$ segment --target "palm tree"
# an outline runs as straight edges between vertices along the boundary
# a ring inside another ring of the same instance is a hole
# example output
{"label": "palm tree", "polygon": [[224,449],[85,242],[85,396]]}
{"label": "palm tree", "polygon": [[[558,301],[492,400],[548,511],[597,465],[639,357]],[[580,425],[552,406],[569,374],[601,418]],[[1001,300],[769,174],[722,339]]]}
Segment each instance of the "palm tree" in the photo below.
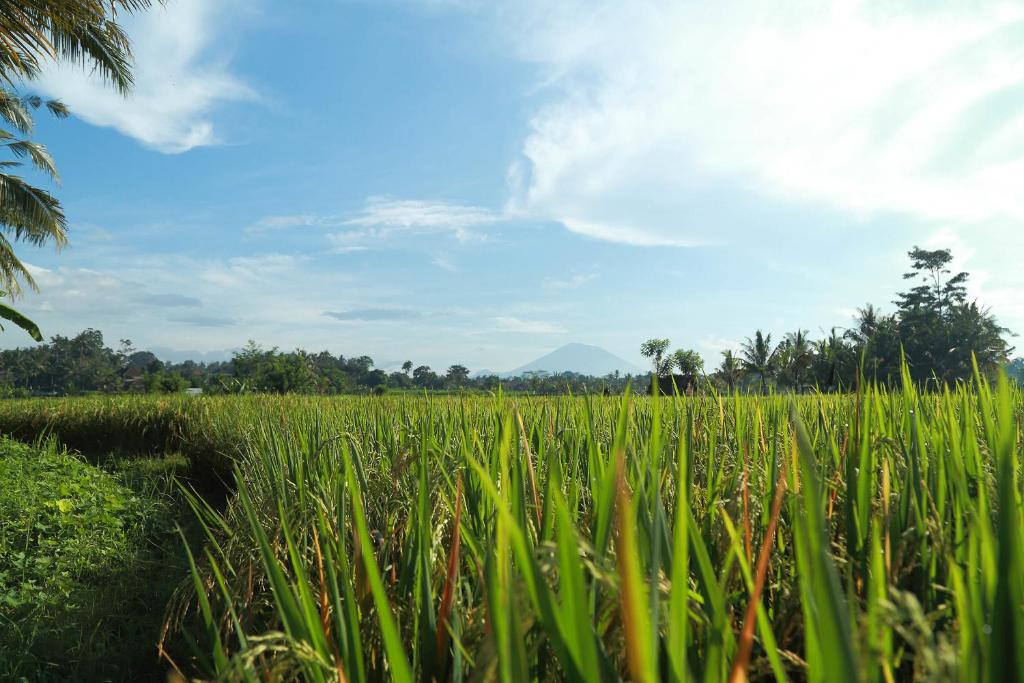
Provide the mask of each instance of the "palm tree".
{"label": "palm tree", "polygon": [[781,345],[780,358],[784,355],[784,361],[780,363],[792,381],[797,393],[801,392],[803,375],[809,369],[813,359],[813,350],[812,345],[807,335],[807,330],[798,330],[787,335]]}
{"label": "palm tree", "polygon": [[[14,253],[12,242],[23,241],[39,247],[52,241],[58,248],[66,244],[66,219],[58,201],[48,191],[32,186],[21,177],[5,171],[24,165],[18,158],[26,159],[38,170],[56,180],[58,176],[53,159],[42,145],[28,140],[20,139],[10,132],[0,129],[0,146],[10,152],[14,159],[0,160],[0,226],[0,288],[15,297],[21,290],[19,278],[31,288],[36,289],[31,275]],[[31,110],[45,105],[48,110],[60,119],[68,115],[66,108],[58,101],[43,101],[35,97],[20,98],[8,90],[0,88],[0,118],[21,133],[30,133],[33,125]]]}
{"label": "palm tree", "polygon": [[130,44],[127,36],[115,20],[118,12],[131,13],[150,8],[154,0],[0,0],[0,76],[9,83],[36,78],[46,61],[63,61],[89,66],[124,94],[132,85]]}
{"label": "palm tree", "polygon": [[867,346],[878,331],[881,316],[879,310],[873,305],[869,303],[862,308],[858,308],[856,316],[854,318],[856,324],[854,328],[850,329],[847,334],[855,342],[860,346]]}
{"label": "palm tree", "polygon": [[773,350],[771,346],[771,334],[764,335],[761,330],[757,330],[753,339],[748,338],[741,348],[741,365],[745,371],[756,374],[759,378],[761,392],[765,393],[766,379],[772,375],[775,369],[776,353],[777,349]]}
{"label": "palm tree", "polygon": [[[0,0],[0,83],[11,85],[36,78],[47,61],[63,61],[87,66],[107,80],[121,93],[127,93],[132,84],[130,40],[114,19],[118,11],[131,13],[151,7],[154,0]],[[59,248],[67,242],[65,216],[58,200],[47,191],[34,186],[9,171],[22,165],[21,159],[27,159],[34,167],[54,180],[58,178],[54,161],[43,146],[0,128],[0,143],[15,159],[0,159],[0,290],[14,298],[21,290],[19,279],[35,290],[32,276],[15,254],[12,242],[24,241],[35,246],[53,243]],[[57,100],[45,101],[37,97],[20,97],[8,87],[0,86],[0,119],[20,135],[29,135],[33,126],[32,110],[44,106],[59,119],[69,115],[65,106]],[[3,307],[2,317],[20,326],[35,337],[40,332],[29,320],[9,307]]]}
{"label": "palm tree", "polygon": [[847,368],[847,362],[852,351],[848,343],[841,334],[837,332],[836,328],[832,328],[828,337],[815,343],[815,350],[817,357],[817,362],[821,364],[821,372],[819,376],[819,382],[823,381],[825,386],[832,388],[841,386],[844,372]]}
{"label": "palm tree", "polygon": [[743,372],[740,359],[736,356],[732,350],[727,350],[722,352],[723,358],[718,370],[718,375],[726,382],[730,394],[734,392],[735,385],[742,377]]}

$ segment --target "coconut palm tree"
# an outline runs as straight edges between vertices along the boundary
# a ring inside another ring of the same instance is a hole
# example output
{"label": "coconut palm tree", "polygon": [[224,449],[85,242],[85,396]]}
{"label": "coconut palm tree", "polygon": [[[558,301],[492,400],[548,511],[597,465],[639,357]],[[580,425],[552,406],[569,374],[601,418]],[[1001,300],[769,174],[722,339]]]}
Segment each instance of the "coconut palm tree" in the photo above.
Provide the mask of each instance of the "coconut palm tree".
{"label": "coconut palm tree", "polygon": [[121,92],[127,92],[132,84],[130,43],[127,36],[115,20],[118,12],[134,12],[147,9],[154,4],[153,0],[0,0],[0,76],[9,83],[37,78],[43,64],[49,61],[61,61],[88,66],[110,82]]}
{"label": "coconut palm tree", "polygon": [[[56,180],[58,176],[54,162],[44,146],[26,139],[20,139],[13,133],[0,129],[0,146],[10,153],[12,158],[0,160],[0,252],[0,289],[15,296],[22,291],[18,280],[23,280],[31,289],[36,287],[31,275],[15,254],[12,243],[20,241],[39,246],[52,242],[59,248],[66,244],[66,219],[57,199],[45,190],[35,187],[10,171],[24,165],[23,158],[38,170]],[[11,91],[0,88],[0,119],[22,134],[30,133],[33,125],[31,110],[44,106],[59,119],[67,116],[67,111],[59,101],[44,101],[36,97],[19,98]]]}
{"label": "coconut palm tree", "polygon": [[[154,0],[0,0],[0,82],[10,86],[36,78],[45,62],[62,61],[89,67],[108,81],[121,93],[127,93],[132,84],[130,43],[115,19],[118,12],[134,12],[151,7]],[[54,162],[44,146],[21,137],[30,134],[33,126],[32,110],[44,107],[59,118],[67,117],[68,111],[60,101],[18,96],[11,87],[0,86],[0,119],[15,132],[0,129],[0,143],[13,157],[0,160],[0,289],[14,298],[21,290],[19,280],[36,289],[31,275],[14,252],[13,242],[23,241],[38,247],[52,242],[59,248],[67,242],[65,216],[58,200],[46,190],[36,187],[11,171],[22,165],[24,160],[56,181],[58,176]],[[29,320],[9,307],[3,307],[0,316],[20,326],[34,336],[40,333]]]}
{"label": "coconut palm tree", "polygon": [[815,343],[815,350],[816,358],[815,363],[818,367],[817,375],[819,384],[831,388],[840,387],[856,365],[856,358],[854,349],[843,335],[838,332],[836,328],[832,328],[828,337]]}
{"label": "coconut palm tree", "polygon": [[865,346],[870,343],[877,332],[879,327],[881,315],[878,309],[873,305],[869,303],[862,308],[858,308],[854,318],[855,326],[851,329],[847,331],[847,336],[857,344],[861,346]]}
{"label": "coconut palm tree", "polygon": [[798,394],[801,391],[804,377],[813,362],[814,350],[805,330],[799,330],[787,334],[779,349],[779,364],[791,381]]}
{"label": "coconut palm tree", "polygon": [[771,347],[771,334],[764,335],[761,330],[757,330],[753,339],[748,338],[741,348],[741,365],[746,372],[758,375],[761,393],[765,393],[766,381],[775,371],[777,350]]}
{"label": "coconut palm tree", "polygon": [[727,350],[722,352],[722,361],[718,369],[717,374],[726,382],[730,394],[734,392],[735,385],[742,377],[743,371],[740,359],[736,356],[732,350]]}

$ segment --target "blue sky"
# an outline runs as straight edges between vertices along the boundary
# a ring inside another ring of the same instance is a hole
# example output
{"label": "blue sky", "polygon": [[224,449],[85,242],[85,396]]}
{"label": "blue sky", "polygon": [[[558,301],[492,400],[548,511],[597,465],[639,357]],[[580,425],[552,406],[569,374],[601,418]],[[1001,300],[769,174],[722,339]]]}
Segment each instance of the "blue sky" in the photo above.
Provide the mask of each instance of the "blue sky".
{"label": "blue sky", "polygon": [[[267,346],[372,355],[382,366],[409,358],[438,367],[461,361],[472,368],[510,369],[571,340],[596,344],[639,364],[638,344],[655,335],[701,352],[711,365],[759,327],[779,335],[801,327],[819,336],[868,301],[889,309],[912,245],[953,247],[960,266],[974,273],[971,293],[1015,330],[1024,331],[1024,229],[1024,7],[1000,2],[691,2],[572,0],[219,1],[171,0],[165,7],[127,21],[137,55],[137,89],[125,100],[74,68],[54,68],[30,88],[66,100],[76,117],[39,123],[36,138],[47,144],[62,169],[60,195],[70,219],[72,246],[60,253],[21,248],[42,290],[18,301],[49,335],[99,328],[111,343],[128,336],[141,348],[222,356],[251,338]],[[7,348],[28,342],[15,330],[0,338]]]}

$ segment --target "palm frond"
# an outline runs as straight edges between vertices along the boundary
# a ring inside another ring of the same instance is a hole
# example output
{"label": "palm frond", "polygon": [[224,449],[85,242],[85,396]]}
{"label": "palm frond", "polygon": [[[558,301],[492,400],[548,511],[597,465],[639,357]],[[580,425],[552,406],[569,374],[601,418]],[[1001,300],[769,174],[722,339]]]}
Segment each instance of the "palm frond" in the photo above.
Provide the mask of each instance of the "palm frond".
{"label": "palm frond", "polygon": [[59,176],[56,166],[55,161],[44,146],[38,143],[24,140],[18,140],[0,144],[8,149],[16,156],[20,158],[29,158],[37,169],[48,175],[55,180],[59,180]]}
{"label": "palm frond", "polygon": [[93,68],[120,91],[125,92],[132,86],[130,41],[115,20],[118,11],[132,13],[150,8],[156,2],[148,0],[0,0],[0,76],[9,83],[22,79],[32,79],[38,75],[41,63],[47,60],[64,60]]}
{"label": "palm frond", "polygon": [[67,230],[66,219],[58,200],[46,191],[31,185],[22,178],[11,174],[0,173],[0,228],[14,233],[15,240],[27,241],[38,246],[53,240],[59,248],[67,242]]}
{"label": "palm frond", "polygon": [[91,67],[120,92],[127,93],[132,86],[130,43],[127,36],[117,24],[109,21],[102,21],[72,28],[68,30],[58,27],[52,29],[53,49],[56,58],[69,62]]}
{"label": "palm frond", "polygon": [[19,97],[13,92],[3,87],[0,91],[0,117],[9,124],[22,133],[29,133],[33,127],[33,119],[29,108],[32,103],[27,103],[25,99]]}
{"label": "palm frond", "polygon": [[0,285],[12,298],[22,292],[21,281],[29,288],[34,291],[39,291],[35,281],[25,266],[16,255],[10,242],[4,235],[0,234]]}
{"label": "palm frond", "polygon": [[70,114],[69,108],[60,100],[55,99],[45,100],[45,106],[55,118],[62,119],[67,118]]}
{"label": "palm frond", "polygon": [[[42,342],[43,338],[42,334],[38,326],[23,314],[15,309],[0,302],[0,319],[7,320],[25,331],[37,342]],[[0,292],[0,297],[7,294],[4,292]],[[2,324],[0,324],[0,331],[4,330]]]}

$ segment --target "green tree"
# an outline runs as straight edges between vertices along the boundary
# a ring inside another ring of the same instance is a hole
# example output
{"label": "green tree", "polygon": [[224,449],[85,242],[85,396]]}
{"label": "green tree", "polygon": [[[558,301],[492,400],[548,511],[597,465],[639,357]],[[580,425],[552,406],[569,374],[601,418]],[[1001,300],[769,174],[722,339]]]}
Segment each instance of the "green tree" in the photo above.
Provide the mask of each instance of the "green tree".
{"label": "green tree", "polygon": [[429,366],[425,365],[417,366],[413,371],[413,381],[416,386],[425,389],[431,389],[436,387],[439,383],[439,379]]}
{"label": "green tree", "polygon": [[765,335],[758,328],[753,339],[747,338],[746,342],[741,346],[741,364],[745,372],[757,375],[759,379],[760,390],[763,394],[766,389],[766,383],[774,374],[776,367],[776,351],[771,344],[771,334]]}
{"label": "green tree", "polygon": [[671,366],[664,358],[670,344],[670,340],[661,338],[651,338],[641,344],[641,355],[647,358],[651,359],[654,375],[661,376],[670,373]]}
{"label": "green tree", "polygon": [[948,267],[953,259],[951,250],[946,249],[932,250],[925,250],[915,246],[908,254],[911,260],[912,269],[902,275],[905,280],[915,280],[919,283],[907,292],[898,293],[897,304],[901,310],[917,310],[936,313],[941,316],[943,311],[956,304],[963,304],[966,299],[966,285],[969,275],[965,272],[960,272],[954,275]]}
{"label": "green tree", "polygon": [[446,381],[449,387],[461,387],[465,385],[469,379],[469,369],[462,365],[456,364],[449,367],[446,373]]}
{"label": "green tree", "polygon": [[529,389],[532,393],[540,393],[544,387],[545,382],[549,376],[549,372],[542,370],[532,370],[523,373],[522,379],[526,381]]}
{"label": "green tree", "polygon": [[951,250],[924,250],[917,247],[907,253],[911,260],[911,270],[904,274],[904,279],[916,282],[915,286],[897,295],[896,327],[913,379],[921,383],[934,379],[942,383],[969,379],[973,372],[971,359],[973,354],[982,370],[989,371],[1006,362],[1010,349],[1003,336],[1009,332],[1001,326],[989,310],[967,301],[966,286],[969,276],[966,272],[952,273],[949,267],[953,259]]}
{"label": "green tree", "polygon": [[149,373],[145,376],[145,387],[147,392],[152,393],[179,393],[184,391],[189,385],[188,381],[177,372],[169,372],[161,370],[155,372]]}
{"label": "green tree", "polygon": [[777,365],[786,379],[795,389],[798,393],[802,390],[804,381],[813,361],[814,350],[805,330],[798,330],[787,334],[777,350],[778,360]]}
{"label": "green tree", "polygon": [[857,364],[857,349],[834,327],[827,338],[814,343],[815,352],[811,372],[819,388],[836,389],[853,386]]}
{"label": "green tree", "polygon": [[703,371],[704,365],[704,360],[697,351],[690,349],[678,349],[672,355],[670,360],[671,366],[677,368],[682,375],[690,377],[695,377]]}
{"label": "green tree", "polygon": [[885,383],[898,382],[900,375],[900,343],[898,325],[895,315],[884,315],[873,304],[866,304],[863,308],[859,308],[854,319],[854,326],[846,331],[844,337],[853,345],[853,349],[863,369],[864,378]]}
{"label": "green tree", "polygon": [[730,393],[734,392],[736,384],[743,376],[743,368],[740,360],[731,349],[722,352],[722,361],[716,373],[721,380],[725,382]]}
{"label": "green tree", "polygon": [[1024,387],[1024,358],[1015,358],[1006,365],[1006,370],[1008,377],[1016,382],[1020,386]]}

